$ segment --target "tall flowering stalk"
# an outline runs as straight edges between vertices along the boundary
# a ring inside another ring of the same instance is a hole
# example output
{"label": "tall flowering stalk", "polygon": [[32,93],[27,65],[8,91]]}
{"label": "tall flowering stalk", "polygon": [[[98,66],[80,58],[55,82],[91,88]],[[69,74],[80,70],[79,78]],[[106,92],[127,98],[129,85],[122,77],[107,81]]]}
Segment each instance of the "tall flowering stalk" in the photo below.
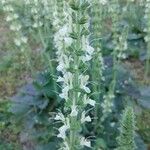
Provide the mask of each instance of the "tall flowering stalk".
{"label": "tall flowering stalk", "polygon": [[108,10],[111,15],[112,23],[112,37],[114,48],[113,53],[112,51],[113,63],[113,76],[112,81],[110,84],[109,89],[106,95],[103,96],[104,100],[101,106],[102,106],[103,110],[103,115],[101,120],[104,121],[107,116],[112,112],[113,102],[113,101],[115,97],[115,91],[117,76],[117,68],[121,61],[121,59],[125,59],[126,57],[125,53],[127,49],[127,45],[128,27],[126,26],[124,26],[121,31],[119,31],[120,27],[119,24],[122,18],[122,15],[120,11],[120,5],[118,0],[113,0],[110,4],[109,9],[110,10]]}
{"label": "tall flowering stalk", "polygon": [[147,57],[145,67],[145,77],[147,78],[150,73],[150,1],[148,0],[146,0],[145,5],[145,16],[144,16],[147,22],[147,26],[145,30],[143,30],[147,32],[147,35],[145,36],[145,40],[147,43],[147,56],[146,54]]}
{"label": "tall flowering stalk", "polygon": [[2,6],[4,7],[2,7],[7,16],[6,15],[6,20],[9,24],[10,22],[10,30],[12,30],[16,35],[15,39],[14,40],[15,45],[19,47],[23,44],[26,44],[27,42],[27,37],[23,36],[21,31],[22,25],[21,25],[19,20],[19,16],[15,11],[13,7],[13,1],[9,1],[3,0],[2,2]]}
{"label": "tall flowering stalk", "polygon": [[94,48],[95,50],[93,54],[92,65],[91,70],[90,68],[92,81],[93,93],[93,97],[97,102],[98,105],[96,105],[95,114],[95,131],[98,125],[99,127],[100,123],[98,123],[99,118],[98,116],[100,108],[99,102],[100,98],[100,94],[101,96],[103,94],[103,90],[102,81],[106,80],[105,79],[103,75],[103,72],[105,68],[104,65],[102,53],[101,42],[102,38],[103,22],[103,13],[105,5],[108,3],[106,0],[94,0],[92,1],[91,14],[91,44]]}
{"label": "tall flowering stalk", "polygon": [[[89,18],[87,14],[87,11],[89,7],[89,4],[87,0],[83,1],[79,0],[74,1],[74,0],[68,1],[70,2],[62,1],[58,0],[56,8],[62,8],[61,15],[64,14],[66,19],[62,20],[63,25],[59,26],[59,20],[55,20],[58,24],[57,32],[55,34],[54,39],[57,49],[57,55],[58,65],[57,70],[62,74],[58,77],[57,82],[62,82],[62,92],[59,96],[66,101],[65,102],[64,111],[57,114],[55,120],[62,122],[62,126],[58,129],[58,133],[57,137],[63,139],[63,143],[60,149],[67,150],[74,150],[83,148],[84,146],[91,147],[91,142],[79,133],[82,131],[82,125],[86,122],[91,122],[91,118],[84,109],[88,105],[95,106],[95,101],[89,98],[89,95],[91,91],[88,86],[89,77],[86,73],[87,67],[87,62],[91,60],[94,50],[89,44],[88,28],[89,24]],[[66,8],[67,5],[67,10]]]}
{"label": "tall flowering stalk", "polygon": [[51,25],[53,9],[53,5],[54,1],[48,0],[23,0],[24,7],[24,13],[26,20],[27,18],[28,23],[27,27],[30,32],[32,31],[32,35],[39,43],[39,38],[42,45],[45,50],[48,46],[49,42],[51,39],[51,34],[52,36],[51,29]]}
{"label": "tall flowering stalk", "polygon": [[122,120],[120,122],[121,125],[120,130],[120,134],[118,138],[117,137],[118,147],[116,150],[135,150],[136,148],[135,141],[134,137],[135,139],[135,118],[133,109],[131,107],[127,107],[124,111],[122,115]]}
{"label": "tall flowering stalk", "polygon": [[27,69],[29,69],[32,73],[32,69],[30,57],[30,52],[28,46],[28,40],[27,36],[23,34],[22,28],[22,24],[20,22],[20,17],[16,12],[16,11],[13,6],[14,2],[14,0],[2,0],[2,6],[3,10],[6,14],[6,20],[10,25],[9,27],[12,32],[13,32],[15,36],[14,37],[14,43],[17,48],[21,51],[22,59],[22,63],[26,64],[27,65]]}
{"label": "tall flowering stalk", "polygon": [[28,0],[24,2],[26,3],[25,4],[30,6],[30,11],[33,21],[32,27],[34,28],[38,28],[42,26],[43,24],[42,19],[41,21],[41,17],[42,13],[38,13],[42,11],[39,10],[41,9],[40,2],[39,0],[34,0],[30,1],[32,0]]}

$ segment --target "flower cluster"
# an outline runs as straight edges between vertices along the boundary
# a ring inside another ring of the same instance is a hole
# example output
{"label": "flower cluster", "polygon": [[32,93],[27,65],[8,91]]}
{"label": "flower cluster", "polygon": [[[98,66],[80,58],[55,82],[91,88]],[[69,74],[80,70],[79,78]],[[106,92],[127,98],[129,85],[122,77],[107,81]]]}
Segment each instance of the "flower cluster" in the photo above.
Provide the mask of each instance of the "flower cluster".
{"label": "flower cluster", "polygon": [[144,18],[146,19],[147,25],[146,23],[147,26],[144,30],[145,33],[146,31],[147,35],[145,36],[145,40],[147,43],[147,58],[146,65],[145,76],[147,77],[150,72],[150,68],[149,70],[150,66],[150,62],[149,64],[150,60],[150,0],[146,0],[145,5],[145,14]]}
{"label": "flower cluster", "polygon": [[[144,29],[145,32],[150,33],[150,28],[149,27],[150,21],[149,23],[150,14],[149,16],[150,12],[150,1],[148,0],[146,0],[145,7],[145,14],[144,18],[147,20],[147,28]],[[145,35],[145,41],[148,42],[150,41],[149,33],[146,37]]]}
{"label": "flower cluster", "polygon": [[30,27],[34,29],[37,29],[43,26],[44,26],[44,24],[51,21],[52,17],[53,9],[53,4],[56,2],[49,0],[24,0],[26,14],[25,14],[28,19],[29,21],[30,19],[30,25],[31,25]]}
{"label": "flower cluster", "polygon": [[[58,113],[55,118],[56,121],[61,121],[63,125],[58,129],[58,133],[57,137],[62,138],[64,142],[63,143],[62,149],[66,150],[75,149],[82,147],[86,146],[91,147],[91,142],[84,137],[79,134],[82,128],[82,124],[86,122],[91,122],[92,120],[91,118],[84,109],[88,104],[92,107],[95,106],[95,101],[91,99],[88,95],[91,91],[88,86],[89,80],[89,75],[85,74],[87,62],[91,60],[95,49],[91,47],[89,43],[89,36],[86,34],[88,30],[89,24],[89,20],[85,18],[84,14],[86,14],[88,9],[89,5],[87,1],[73,1],[69,2],[57,0],[55,7],[54,15],[54,21],[53,25],[55,29],[54,40],[55,46],[57,49],[57,61],[58,63],[57,70],[61,73],[56,82],[60,82],[62,86],[62,93],[59,94],[60,97],[65,100],[65,104],[66,116],[62,113]],[[74,138],[78,136],[81,138]],[[74,8],[77,7],[78,9]],[[60,12],[61,9],[61,14]],[[81,33],[82,30],[82,35]]]}
{"label": "flower cluster", "polygon": [[10,30],[12,30],[15,34],[14,42],[16,46],[20,47],[23,52],[24,50],[24,49],[22,45],[26,44],[28,39],[27,38],[27,37],[22,34],[22,26],[19,20],[19,16],[15,11],[13,7],[13,1],[9,1],[3,0],[2,2],[2,6],[4,7],[2,7],[4,11],[7,15],[6,17],[6,21],[9,22],[10,26]]}
{"label": "flower cluster", "polygon": [[42,26],[43,25],[43,21],[41,21],[41,13],[38,12],[41,12],[40,8],[41,10],[40,1],[38,0],[34,0],[30,1],[32,0],[26,0],[28,1],[24,0],[25,5],[27,8],[31,8],[29,9],[33,22],[32,24],[31,24],[33,28],[37,28]]}
{"label": "flower cluster", "polygon": [[26,69],[31,71],[32,73],[32,69],[30,53],[31,52],[29,48],[28,42],[28,38],[25,33],[24,35],[23,29],[24,30],[20,20],[20,17],[15,8],[14,1],[12,0],[3,0],[2,2],[2,6],[3,10],[6,14],[6,20],[10,25],[9,27],[12,32],[14,35],[14,43],[16,47],[19,51],[20,55],[21,54],[20,58],[21,60],[21,64],[25,64]]}
{"label": "flower cluster", "polygon": [[124,28],[121,35],[120,35],[118,39],[118,43],[116,47],[116,50],[118,54],[118,56],[117,54],[118,59],[122,60],[120,59],[126,59],[127,55],[126,57],[126,51],[128,47],[127,39],[128,33],[128,27],[124,27]]}
{"label": "flower cluster", "polygon": [[101,0],[99,1],[102,5],[106,5],[108,2],[108,0]]}
{"label": "flower cluster", "polygon": [[[92,31],[91,35],[92,41],[92,46],[93,46],[95,50],[93,55],[92,70],[93,68],[92,75],[92,79],[94,83],[93,82],[94,89],[92,90],[96,90],[97,89],[99,93],[101,90],[101,80],[105,80],[103,74],[103,72],[105,68],[103,60],[101,44],[102,35],[103,23],[103,12],[105,8],[103,5],[107,3],[107,1],[103,1],[95,0],[93,2],[92,0],[91,16],[91,25]],[[98,84],[98,85],[95,84],[99,83]],[[98,97],[99,99],[99,96]]]}
{"label": "flower cluster", "polygon": [[109,90],[109,91],[106,96],[105,94],[103,97],[104,100],[102,104],[101,105],[103,109],[102,111],[103,113],[103,117],[102,115],[101,121],[103,122],[112,111],[112,108],[114,105],[112,101],[115,97],[114,92],[113,94],[113,90]]}
{"label": "flower cluster", "polygon": [[[118,1],[117,0],[113,0],[110,6],[109,7],[108,11],[111,15],[112,23],[112,29],[113,35],[112,40],[114,47],[112,54],[113,58],[113,77],[109,87],[109,90],[103,98],[104,100],[101,106],[102,106],[103,111],[103,115],[102,120],[104,121],[105,118],[112,112],[113,102],[113,101],[115,97],[115,91],[117,75],[117,67],[119,64],[121,59],[125,59],[126,58],[127,42],[128,32],[128,28],[127,26],[123,26],[121,29],[123,30],[120,30],[120,25],[119,23],[122,18],[121,14],[120,13],[120,5]],[[128,6],[128,3],[127,4]]]}
{"label": "flower cluster", "polygon": [[92,3],[91,12],[91,44],[94,48],[95,50],[93,54],[92,64],[92,67],[90,71],[93,73],[91,73],[92,83],[93,97],[97,102],[97,104],[95,110],[95,115],[94,117],[96,118],[94,123],[95,127],[95,131],[96,131],[98,127],[99,127],[101,123],[97,121],[101,120],[98,118],[98,115],[100,112],[101,111],[99,103],[99,99],[103,93],[103,83],[105,80],[103,73],[105,69],[104,63],[103,61],[102,46],[103,28],[103,15],[104,11],[106,8],[107,2],[108,4],[107,0],[94,0],[90,3]]}

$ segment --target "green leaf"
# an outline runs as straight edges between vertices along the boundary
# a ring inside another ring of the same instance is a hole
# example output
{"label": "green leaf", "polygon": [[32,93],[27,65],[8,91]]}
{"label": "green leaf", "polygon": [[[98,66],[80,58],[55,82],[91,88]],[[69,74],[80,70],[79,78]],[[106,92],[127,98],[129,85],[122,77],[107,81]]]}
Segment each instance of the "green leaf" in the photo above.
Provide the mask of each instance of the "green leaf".
{"label": "green leaf", "polygon": [[104,149],[107,149],[107,146],[105,140],[101,138],[98,138],[96,141],[96,149],[100,148],[99,149],[101,148]]}
{"label": "green leaf", "polygon": [[36,146],[36,150],[57,150],[58,149],[57,145],[58,147],[58,143],[54,142],[50,142],[50,143]]}
{"label": "green leaf", "polygon": [[150,86],[148,87],[144,87],[140,88],[141,96],[142,97],[139,97],[138,101],[137,99],[138,104],[144,108],[149,109],[150,109]]}
{"label": "green leaf", "polygon": [[136,134],[135,141],[137,147],[136,150],[147,150],[147,147],[142,139],[139,134]]}

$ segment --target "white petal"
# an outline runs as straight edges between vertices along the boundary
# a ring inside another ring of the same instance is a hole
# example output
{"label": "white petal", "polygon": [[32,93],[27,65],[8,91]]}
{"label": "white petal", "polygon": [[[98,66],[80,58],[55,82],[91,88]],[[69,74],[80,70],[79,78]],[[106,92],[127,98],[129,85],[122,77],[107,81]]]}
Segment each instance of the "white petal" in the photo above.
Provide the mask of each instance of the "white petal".
{"label": "white petal", "polygon": [[81,115],[81,123],[87,122],[91,122],[91,117],[89,116],[85,117],[87,116],[85,116],[86,114],[84,110]]}
{"label": "white petal", "polygon": [[59,76],[57,80],[57,82],[63,82],[64,80],[64,78]]}
{"label": "white petal", "polygon": [[77,106],[73,105],[72,105],[71,110],[72,108],[70,115],[70,116],[74,117],[78,115],[78,113]]}
{"label": "white petal", "polygon": [[81,137],[80,142],[81,145],[84,146],[91,147],[91,142],[83,137]]}
{"label": "white petal", "polygon": [[86,117],[85,118],[86,123],[87,122],[91,122],[91,118],[92,117],[88,116]]}
{"label": "white petal", "polygon": [[62,113],[58,113],[55,117],[54,119],[56,120],[60,120],[64,122],[65,122],[65,118],[63,114]]}
{"label": "white petal", "polygon": [[90,99],[86,102],[92,106],[95,106],[96,102],[94,100]]}
{"label": "white petal", "polygon": [[84,86],[83,89],[84,89],[86,93],[91,93],[91,91],[88,87]]}

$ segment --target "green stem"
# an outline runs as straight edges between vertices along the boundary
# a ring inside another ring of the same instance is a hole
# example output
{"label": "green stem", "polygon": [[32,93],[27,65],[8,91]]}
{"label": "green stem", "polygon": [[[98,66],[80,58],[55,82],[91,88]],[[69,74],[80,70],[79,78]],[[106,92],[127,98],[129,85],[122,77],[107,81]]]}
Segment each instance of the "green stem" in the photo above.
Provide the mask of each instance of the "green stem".
{"label": "green stem", "polygon": [[[45,62],[48,62],[49,68],[51,74],[54,75],[56,74],[56,72],[54,68],[55,65],[52,63],[51,58],[52,52],[50,52],[50,57],[47,53],[46,55],[46,52],[44,51],[44,54],[43,52],[42,57],[46,58],[47,61]],[[49,42],[44,42],[46,41],[45,40],[42,34],[42,32],[40,28],[39,28],[38,32],[39,30],[39,36],[41,40],[42,44],[44,48],[45,51],[46,49],[47,47],[47,44],[45,44]],[[56,81],[53,80],[53,88],[55,92],[58,93],[58,89],[57,86]],[[56,99],[58,100],[58,97],[56,93]]]}
{"label": "green stem", "polygon": [[[97,65],[99,66],[96,65],[100,63],[95,61],[99,59],[95,58],[96,56],[97,58],[97,54],[96,54],[93,60],[92,65],[93,70],[91,75],[92,79],[92,81],[94,81],[97,83],[93,83],[93,91],[96,92],[94,91],[100,92],[101,88],[101,77],[99,75],[99,69],[101,69],[100,65]],[[94,119],[95,117],[94,124],[94,129],[95,133],[97,130],[98,125],[99,127],[99,119],[98,121],[99,117],[98,118],[99,110],[98,112],[99,108],[99,105],[96,105],[95,108],[95,112]],[[94,101],[95,99],[98,104],[99,104],[100,93],[97,94],[97,92],[93,97]],[[98,78],[97,76],[98,74]]]}
{"label": "green stem", "polygon": [[150,48],[149,50],[150,45],[149,47],[150,44],[148,44],[147,54],[147,58],[145,66],[145,78],[146,80],[149,75],[150,73]]}
{"label": "green stem", "polygon": [[[74,87],[78,89],[79,85],[79,67],[80,61],[77,53],[79,52],[74,51],[73,54],[74,52],[73,56],[74,54],[74,66],[76,66],[75,72],[74,83]],[[80,50],[81,46],[81,37],[80,32],[81,28],[79,23],[77,21],[76,23],[77,27],[76,31],[78,36],[76,43],[75,41],[75,46],[77,51]],[[76,131],[74,131],[74,128],[71,132],[70,130],[70,145],[71,149],[69,150],[75,150],[76,140],[74,139],[78,138],[74,136],[76,136]],[[77,104],[78,100],[78,92],[75,90],[73,93],[73,95],[74,99],[73,97],[74,102],[73,102],[75,106]],[[73,118],[75,117],[71,118],[71,120],[75,121],[73,122],[71,123],[77,122],[77,117]],[[75,17],[80,18],[80,10],[79,10],[76,15],[78,15]]]}

